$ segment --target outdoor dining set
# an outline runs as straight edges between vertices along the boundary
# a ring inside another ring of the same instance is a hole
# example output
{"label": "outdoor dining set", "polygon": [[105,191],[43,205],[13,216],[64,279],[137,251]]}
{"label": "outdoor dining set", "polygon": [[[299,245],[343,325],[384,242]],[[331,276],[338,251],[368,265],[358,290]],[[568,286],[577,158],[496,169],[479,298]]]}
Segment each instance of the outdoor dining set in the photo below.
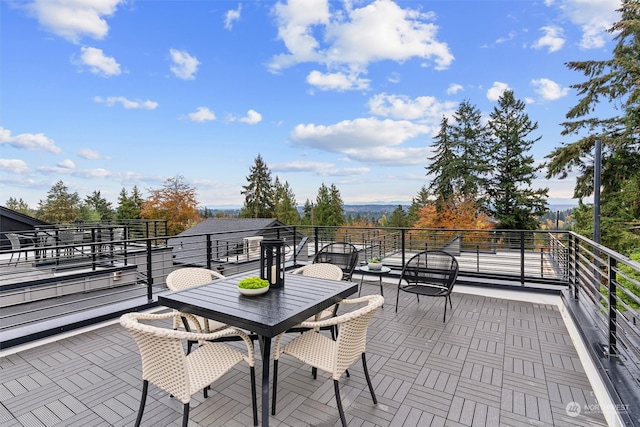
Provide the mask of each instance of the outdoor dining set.
{"label": "outdoor dining set", "polygon": [[[360,295],[362,284],[353,281],[354,272],[368,273],[368,266],[359,267],[358,250],[348,242],[335,242],[324,246],[309,264],[286,271],[276,242],[264,241],[260,270],[225,276],[218,272],[199,267],[182,267],[171,272],[165,279],[170,292],[158,297],[158,304],[169,309],[158,313],[128,313],[121,316],[120,323],[137,341],[142,361],[142,395],[135,425],[139,426],[142,420],[150,382],[184,404],[182,426],[188,426],[191,397],[202,391],[206,397],[212,384],[236,366],[246,364],[250,375],[250,394],[254,426],[259,422],[255,375],[256,359],[261,359],[261,424],[268,427],[270,415],[276,415],[278,399],[278,365],[281,358],[292,357],[311,367],[311,374],[315,379],[318,369],[329,374],[333,382],[336,403],[342,425],[347,425],[340,393],[340,377],[349,376],[349,367],[360,358],[372,401],[378,403],[367,365],[366,354],[367,328],[376,311],[383,306],[382,284],[380,280],[380,294]],[[425,296],[445,297],[445,321],[447,300],[451,308],[451,292],[459,269],[454,256],[439,251],[425,251],[415,255],[403,266],[397,290]],[[239,291],[239,283],[254,276],[266,280],[269,285],[267,291],[246,295]],[[260,345],[258,355],[254,350],[254,340]]]}

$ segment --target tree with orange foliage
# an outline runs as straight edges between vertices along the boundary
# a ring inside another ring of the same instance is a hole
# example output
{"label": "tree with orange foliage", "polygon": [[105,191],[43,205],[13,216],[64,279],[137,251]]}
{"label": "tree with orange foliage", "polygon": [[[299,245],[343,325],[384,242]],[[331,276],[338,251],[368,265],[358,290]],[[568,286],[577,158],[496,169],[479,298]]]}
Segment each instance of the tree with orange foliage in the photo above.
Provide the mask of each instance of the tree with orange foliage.
{"label": "tree with orange foliage", "polygon": [[178,175],[167,179],[161,189],[148,189],[150,196],[142,203],[141,217],[145,219],[163,220],[167,220],[167,231],[169,235],[176,235],[189,228],[201,220],[201,217],[197,207],[196,190],[185,182],[183,176]]}
{"label": "tree with orange foliage", "polygon": [[[474,201],[469,199],[465,200],[456,200],[452,198],[439,205],[439,210],[433,203],[425,206],[418,213],[418,219],[414,225],[415,228],[438,229],[437,232],[426,233],[422,231],[412,231],[413,237],[426,242],[433,240],[441,243],[454,237],[458,234],[458,230],[492,230],[494,226],[487,214],[479,209],[478,204]],[[465,243],[474,242],[480,243],[488,241],[485,232],[479,233],[465,234]]]}

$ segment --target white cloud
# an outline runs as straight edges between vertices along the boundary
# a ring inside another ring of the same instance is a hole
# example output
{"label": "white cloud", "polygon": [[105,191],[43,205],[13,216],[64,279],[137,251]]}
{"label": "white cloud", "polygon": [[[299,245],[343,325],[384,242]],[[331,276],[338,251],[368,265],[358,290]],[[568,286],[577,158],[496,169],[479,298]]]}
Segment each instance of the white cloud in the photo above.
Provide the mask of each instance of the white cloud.
{"label": "white cloud", "polygon": [[121,74],[120,65],[111,57],[105,56],[101,49],[90,47],[82,47],[81,50],[80,60],[78,62],[82,65],[87,65],[92,73],[106,77],[108,77]]}
{"label": "white cloud", "polygon": [[449,102],[441,103],[436,98],[429,96],[423,96],[412,99],[406,96],[381,93],[370,98],[368,105],[371,112],[376,115],[397,119],[410,120],[421,120],[425,119],[431,121],[439,122],[443,115],[450,115],[457,106],[456,102]]}
{"label": "white cloud", "polygon": [[606,31],[612,27],[613,23],[619,20],[619,13],[615,11],[621,7],[621,0],[561,0],[553,3],[553,5],[559,7],[568,18],[576,25],[580,26],[583,34],[580,42],[580,46],[585,49],[598,48],[602,47],[611,36]]}
{"label": "white cloud", "polygon": [[563,87],[557,83],[549,79],[543,78],[539,79],[535,79],[531,80],[531,85],[535,87],[535,91],[545,100],[556,100],[565,96],[568,94],[569,88]]}
{"label": "white cloud", "polygon": [[110,158],[105,156],[94,150],[85,148],[84,149],[80,149],[78,155],[82,158],[90,160],[106,159]]}
{"label": "white cloud", "polygon": [[329,126],[309,124],[301,124],[296,126],[290,135],[292,141],[295,145],[309,147],[324,151],[345,154],[349,159],[358,161],[394,165],[419,164],[424,163],[428,152],[427,148],[398,147],[404,142],[418,136],[432,133],[433,129],[428,126],[413,123],[409,121],[379,120],[375,118],[360,118],[353,120],[346,120]]}
{"label": "white cloud", "polygon": [[463,90],[464,89],[462,85],[455,83],[451,83],[447,89],[446,93],[449,95],[455,94]]}
{"label": "white cloud", "polygon": [[262,121],[262,115],[254,110],[251,109],[247,111],[247,116],[238,119],[238,121],[252,125],[256,124]]}
{"label": "white cloud", "polygon": [[275,172],[287,172],[296,173],[294,172],[310,173],[322,176],[349,176],[362,175],[369,172],[371,170],[366,167],[352,168],[340,168],[331,163],[323,162],[301,161],[292,161],[292,162],[270,165],[270,169]]}
{"label": "white cloud", "polygon": [[540,28],[545,34],[533,44],[533,48],[540,49],[547,47],[549,53],[558,51],[562,48],[565,42],[564,33],[562,28],[555,26],[547,26]]}
{"label": "white cloud", "polygon": [[157,109],[158,103],[153,101],[148,100],[144,101],[136,100],[130,100],[124,97],[119,96],[117,97],[108,97],[104,99],[102,97],[96,96],[93,100],[98,103],[103,103],[110,107],[116,104],[120,104],[126,109],[145,109],[152,110]]}
{"label": "white cloud", "polygon": [[35,134],[31,134],[27,133],[11,136],[11,131],[0,126],[0,145],[5,144],[12,146],[16,148],[30,150],[30,151],[41,150],[48,151],[57,154],[63,151],[61,148],[55,145],[55,141],[47,137],[43,133]]}
{"label": "white cloud", "polygon": [[493,86],[487,91],[487,99],[491,101],[497,101],[503,93],[505,91],[510,89],[508,85],[508,84],[500,82],[494,82]]}
{"label": "white cloud", "polygon": [[193,80],[197,71],[199,63],[198,59],[185,51],[170,49],[170,54],[173,64],[169,67],[176,77],[186,80]]}
{"label": "white cloud", "polygon": [[235,21],[239,20],[241,16],[241,12],[242,6],[239,2],[238,7],[236,10],[228,10],[225,15],[225,19],[224,28],[230,30],[232,29],[233,23]]}
{"label": "white cloud", "polygon": [[[446,43],[437,40],[436,35],[438,27],[431,23],[434,15],[410,9],[403,9],[391,0],[377,0],[360,8],[355,8],[351,2],[345,2],[345,8],[340,10],[335,7],[338,3],[331,3],[332,11],[327,0],[291,0],[286,3],[278,2],[273,9],[278,21],[278,36],[284,42],[287,52],[274,56],[269,66],[271,72],[276,72],[299,63],[313,62],[327,66],[329,72],[339,71],[346,75],[365,73],[369,63],[388,60],[402,62],[414,58],[420,58],[432,61],[436,69],[446,69],[454,59]],[[316,34],[323,34],[322,38],[316,38]],[[335,85],[339,89],[344,90],[341,85]]]}
{"label": "white cloud", "polygon": [[25,173],[29,171],[27,164],[23,160],[17,159],[6,159],[0,158],[0,170],[4,170],[8,171],[12,173],[21,174]]}
{"label": "white cloud", "polygon": [[104,18],[114,14],[118,5],[127,1],[125,0],[35,0],[25,7],[36,17],[43,28],[74,43],[78,42],[84,35],[96,39],[102,39],[107,35],[109,28]]}
{"label": "white cloud", "polygon": [[333,73],[321,73],[320,71],[314,70],[307,77],[307,82],[311,85],[317,87],[322,90],[335,90],[339,91],[352,90],[364,90],[369,88],[370,80],[358,78],[358,75],[354,73],[348,75],[341,72]]}
{"label": "white cloud", "polygon": [[198,107],[197,111],[192,113],[188,113],[188,118],[193,121],[200,122],[213,121],[217,119],[214,113],[206,107]]}
{"label": "white cloud", "polygon": [[69,159],[65,159],[57,164],[58,167],[66,169],[75,169],[75,165],[73,161]]}

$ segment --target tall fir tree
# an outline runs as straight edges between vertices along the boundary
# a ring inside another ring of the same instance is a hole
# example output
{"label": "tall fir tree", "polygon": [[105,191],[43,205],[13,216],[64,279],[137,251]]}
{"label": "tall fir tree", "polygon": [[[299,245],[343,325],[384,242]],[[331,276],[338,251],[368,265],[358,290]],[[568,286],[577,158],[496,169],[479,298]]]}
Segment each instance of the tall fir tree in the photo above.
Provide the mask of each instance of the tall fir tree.
{"label": "tall fir tree", "polygon": [[277,176],[274,182],[275,203],[275,207],[274,209],[276,218],[283,223],[289,225],[297,225],[300,221],[300,216],[296,206],[295,196],[288,182],[281,183]]}
{"label": "tall fir tree", "polygon": [[439,132],[434,139],[433,150],[435,154],[427,159],[431,162],[426,166],[427,176],[432,176],[428,189],[429,192],[434,195],[435,201],[437,206],[441,205],[455,195],[454,182],[458,176],[458,158],[455,149],[453,139],[451,134],[452,130],[447,118],[443,116]]}
{"label": "tall fir tree", "polygon": [[46,200],[39,200],[38,218],[44,221],[54,223],[66,223],[73,222],[80,219],[80,209],[81,203],[80,198],[77,192],[71,193],[66,185],[61,181],[57,181],[49,191]]}
{"label": "tall fir tree", "polygon": [[243,218],[270,218],[274,216],[274,190],[271,177],[271,172],[259,154],[251,167],[249,176],[246,178],[248,183],[243,188],[241,192],[245,197],[244,204],[240,212],[239,216]]}
{"label": "tall fir tree", "polygon": [[451,126],[450,135],[454,149],[457,155],[455,164],[448,166],[455,169],[454,188],[462,200],[476,200],[483,192],[486,185],[486,175],[490,169],[487,154],[490,143],[490,132],[487,126],[483,124],[481,111],[475,105],[466,100],[461,102],[454,115],[454,122]]}
{"label": "tall fir tree", "polygon": [[92,193],[92,194],[85,197],[84,205],[90,210],[94,210],[97,214],[97,219],[100,221],[110,221],[115,218],[115,214],[113,209],[111,203],[101,196],[101,192],[99,190]]}
{"label": "tall fir tree", "polygon": [[487,193],[490,201],[487,209],[498,222],[497,228],[504,229],[518,229],[533,230],[538,228],[537,217],[546,211],[547,188],[537,189],[532,188],[532,182],[544,165],[537,165],[532,155],[528,154],[533,145],[541,138],[530,139],[530,134],[538,128],[537,124],[531,121],[525,111],[525,106],[524,102],[515,98],[513,91],[507,89],[498,100],[498,105],[492,111],[488,125],[494,137],[492,155],[492,173],[488,183]]}
{"label": "tall fir tree", "polygon": [[141,218],[140,213],[142,206],[142,202],[143,200],[137,187],[138,186],[134,186],[131,196],[129,196],[125,188],[122,189],[118,198],[118,205],[116,208],[116,218],[120,220],[133,220]]}

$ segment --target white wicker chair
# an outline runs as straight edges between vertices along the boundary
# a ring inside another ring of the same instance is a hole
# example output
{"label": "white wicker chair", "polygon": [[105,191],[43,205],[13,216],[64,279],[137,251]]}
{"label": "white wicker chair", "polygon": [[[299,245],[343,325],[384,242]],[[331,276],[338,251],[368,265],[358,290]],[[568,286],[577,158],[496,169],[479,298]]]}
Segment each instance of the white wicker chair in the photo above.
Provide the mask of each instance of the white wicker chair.
{"label": "white wicker chair", "polygon": [[[322,278],[332,280],[341,281],[343,277],[343,270],[337,265],[326,263],[319,263],[315,264],[310,264],[300,267],[292,272],[292,274],[299,274],[310,277]],[[333,317],[335,314],[337,309],[337,305],[333,305],[308,320],[309,321],[315,321],[324,319],[328,317]]]}
{"label": "white wicker chair", "polygon": [[[205,268],[191,267],[185,267],[173,271],[167,276],[166,281],[167,287],[172,291],[178,291],[187,289],[207,283],[217,279],[223,279],[226,277],[217,272]],[[206,319],[202,317],[196,316],[199,322],[198,324],[202,329],[206,333],[226,328],[229,325],[209,319]],[[183,320],[180,318],[174,318],[173,329],[178,329],[183,326]],[[189,330],[196,329],[196,325],[189,323]]]}
{"label": "white wicker chair", "polygon": [[[159,320],[183,316],[190,317],[192,322],[198,322],[191,314],[173,312],[161,314],[128,313],[121,316],[120,324],[131,333],[138,345],[141,354],[143,387],[140,405],[135,425],[139,426],[143,415],[149,382],[168,392],[183,403],[183,427],[187,426],[189,418],[189,404],[192,396],[203,389],[206,398],[208,386],[229,371],[240,362],[244,361],[250,366],[251,382],[251,393],[254,425],[258,426],[255,375],[255,359],[253,343],[245,333],[236,329],[229,328],[212,333],[178,331],[139,322],[146,320]],[[209,341],[236,334],[245,342],[247,350],[246,354],[226,344]],[[186,341],[199,341],[199,347],[186,355],[182,343]]]}
{"label": "white wicker chair", "polygon": [[[302,322],[301,326],[311,329],[281,347],[282,334],[278,335],[275,340],[273,387],[272,414],[276,413],[278,363],[281,355],[286,354],[290,355],[313,367],[330,373],[333,380],[337,406],[343,426],[347,426],[339,391],[339,380],[341,376],[357,358],[361,357],[367,382],[374,404],[378,404],[367,368],[365,355],[367,328],[375,312],[384,302],[384,298],[380,295],[370,295],[357,298],[343,300],[340,304],[359,304],[366,303],[367,305],[350,312],[324,320],[315,322]],[[336,341],[318,332],[318,329],[332,325],[340,325],[340,331]]]}

